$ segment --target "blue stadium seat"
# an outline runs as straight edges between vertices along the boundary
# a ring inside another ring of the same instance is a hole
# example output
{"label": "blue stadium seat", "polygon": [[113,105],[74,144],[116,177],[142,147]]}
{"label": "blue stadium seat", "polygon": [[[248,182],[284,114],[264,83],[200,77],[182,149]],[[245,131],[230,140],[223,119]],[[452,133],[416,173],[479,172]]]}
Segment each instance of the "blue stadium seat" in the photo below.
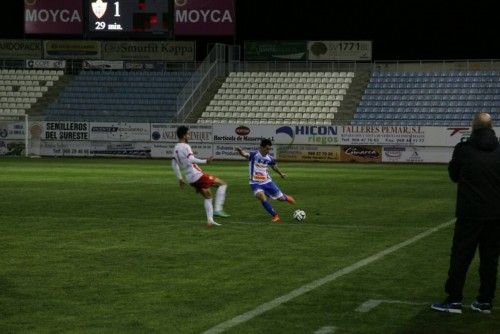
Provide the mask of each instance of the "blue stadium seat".
{"label": "blue stadium seat", "polygon": [[151,72],[144,71],[140,72],[120,71],[90,71],[81,71],[76,77],[61,93],[58,101],[47,109],[46,119],[57,117],[75,115],[78,120],[99,121],[108,120],[114,122],[135,122],[139,120],[146,120],[152,122],[171,119],[175,112],[175,99],[177,95],[190,78],[191,72]]}
{"label": "blue stadium seat", "polygon": [[357,113],[364,113],[369,112],[369,118],[379,122],[387,121],[399,124],[437,125],[444,126],[451,124],[456,125],[469,121],[475,111],[488,111],[494,115],[500,112],[500,74],[495,71],[470,71],[456,70],[454,71],[417,71],[413,72],[383,71],[378,71],[372,77],[365,93],[362,97]]}

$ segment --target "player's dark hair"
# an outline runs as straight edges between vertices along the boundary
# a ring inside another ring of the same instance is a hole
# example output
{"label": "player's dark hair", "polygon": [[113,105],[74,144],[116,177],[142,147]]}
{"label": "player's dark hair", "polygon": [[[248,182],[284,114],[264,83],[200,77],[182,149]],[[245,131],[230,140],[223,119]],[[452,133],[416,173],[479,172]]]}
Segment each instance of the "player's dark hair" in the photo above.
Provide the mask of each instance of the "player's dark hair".
{"label": "player's dark hair", "polygon": [[180,140],[184,135],[186,135],[189,129],[188,127],[184,126],[179,126],[177,129],[176,134],[177,132],[177,136]]}
{"label": "player's dark hair", "polygon": [[270,145],[268,146],[272,146],[272,141],[269,139],[265,138],[261,140],[260,147],[264,147]]}

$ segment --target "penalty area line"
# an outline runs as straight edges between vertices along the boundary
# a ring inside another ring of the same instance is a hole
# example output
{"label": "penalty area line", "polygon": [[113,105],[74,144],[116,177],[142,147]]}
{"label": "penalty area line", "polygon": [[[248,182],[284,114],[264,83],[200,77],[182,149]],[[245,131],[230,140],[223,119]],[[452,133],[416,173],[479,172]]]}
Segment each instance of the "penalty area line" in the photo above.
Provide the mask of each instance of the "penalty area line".
{"label": "penalty area line", "polygon": [[336,279],[351,273],[380,259],[387,255],[397,251],[449,226],[455,221],[455,218],[435,227],[429,229],[407,240],[386,249],[326,276],[311,282],[275,299],[260,305],[249,311],[217,325],[205,331],[201,334],[212,334],[221,333],[231,328],[248,321],[287,302],[293,299],[311,291]]}

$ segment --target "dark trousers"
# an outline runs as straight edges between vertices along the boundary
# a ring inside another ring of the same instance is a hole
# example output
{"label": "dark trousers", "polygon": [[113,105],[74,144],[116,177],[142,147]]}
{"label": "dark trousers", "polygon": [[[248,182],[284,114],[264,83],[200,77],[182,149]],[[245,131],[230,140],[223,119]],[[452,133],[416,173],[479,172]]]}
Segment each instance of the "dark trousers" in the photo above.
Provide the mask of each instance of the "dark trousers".
{"label": "dark trousers", "polygon": [[498,264],[500,249],[500,220],[491,220],[469,219],[458,218],[455,225],[448,277],[445,286],[445,290],[449,296],[449,301],[462,301],[463,297],[463,289],[467,272],[475,254],[477,247],[479,250],[479,255],[480,261],[479,270],[480,284],[479,293],[477,300],[484,303],[491,303],[495,294]]}

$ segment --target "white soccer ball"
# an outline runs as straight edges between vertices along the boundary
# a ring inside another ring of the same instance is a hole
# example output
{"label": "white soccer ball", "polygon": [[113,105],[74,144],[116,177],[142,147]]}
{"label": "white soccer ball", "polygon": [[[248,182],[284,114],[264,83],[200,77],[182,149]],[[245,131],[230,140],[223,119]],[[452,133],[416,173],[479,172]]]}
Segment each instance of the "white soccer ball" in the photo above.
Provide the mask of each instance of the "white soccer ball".
{"label": "white soccer ball", "polygon": [[298,221],[302,221],[306,219],[306,215],[305,211],[304,211],[300,209],[296,209],[293,214],[293,218]]}

